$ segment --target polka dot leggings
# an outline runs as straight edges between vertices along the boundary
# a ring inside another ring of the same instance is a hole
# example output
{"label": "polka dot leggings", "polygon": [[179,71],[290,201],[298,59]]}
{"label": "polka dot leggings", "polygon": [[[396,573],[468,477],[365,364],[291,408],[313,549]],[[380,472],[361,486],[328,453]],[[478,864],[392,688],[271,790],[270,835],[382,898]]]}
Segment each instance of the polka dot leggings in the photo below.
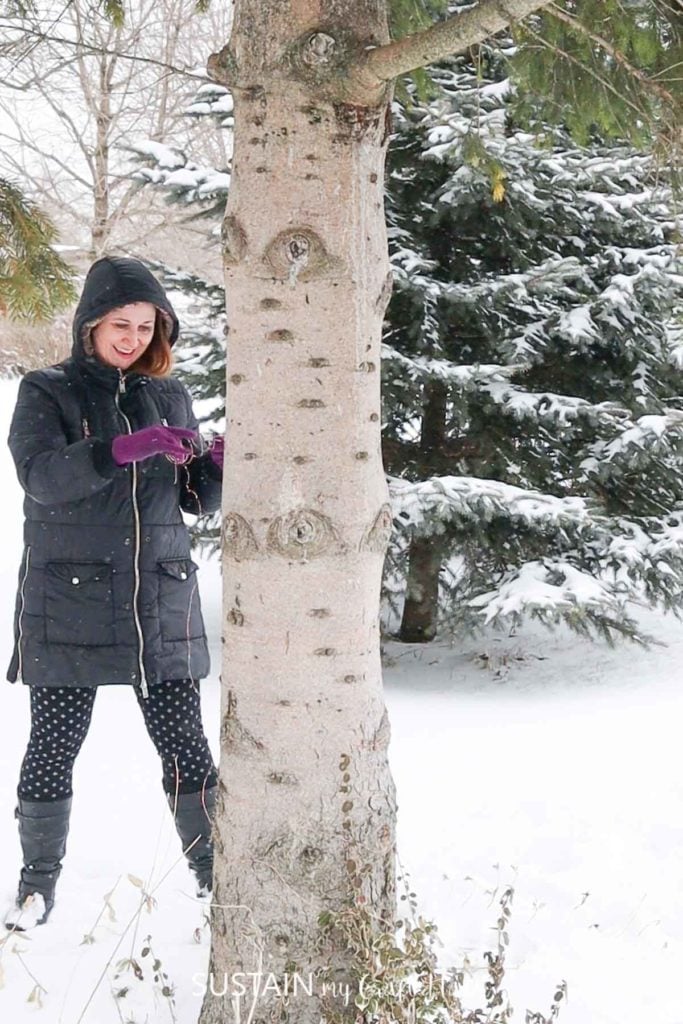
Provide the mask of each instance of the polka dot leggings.
{"label": "polka dot leggings", "polygon": [[[32,687],[30,691],[31,717],[30,738],[21,768],[18,795],[23,799],[43,801],[61,800],[72,795],[72,779],[74,763],[89,728],[97,687]],[[150,686],[148,699],[144,699],[136,687],[135,692],[149,734],[162,760],[163,786],[168,794],[196,792],[216,784],[217,773],[202,726],[198,685],[190,680],[173,680]]]}

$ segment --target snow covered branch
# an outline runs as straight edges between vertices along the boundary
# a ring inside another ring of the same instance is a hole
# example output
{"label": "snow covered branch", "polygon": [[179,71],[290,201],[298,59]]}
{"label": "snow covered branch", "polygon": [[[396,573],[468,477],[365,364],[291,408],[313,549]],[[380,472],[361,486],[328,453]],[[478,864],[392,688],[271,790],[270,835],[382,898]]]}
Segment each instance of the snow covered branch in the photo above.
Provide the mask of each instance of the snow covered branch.
{"label": "snow covered branch", "polygon": [[428,534],[443,531],[445,521],[472,520],[488,522],[497,517],[514,520],[529,525],[537,523],[554,526],[559,529],[579,528],[588,522],[589,506],[585,498],[569,496],[561,498],[513,486],[500,481],[462,476],[432,478],[414,483],[400,478],[389,478],[394,516],[420,533]]}

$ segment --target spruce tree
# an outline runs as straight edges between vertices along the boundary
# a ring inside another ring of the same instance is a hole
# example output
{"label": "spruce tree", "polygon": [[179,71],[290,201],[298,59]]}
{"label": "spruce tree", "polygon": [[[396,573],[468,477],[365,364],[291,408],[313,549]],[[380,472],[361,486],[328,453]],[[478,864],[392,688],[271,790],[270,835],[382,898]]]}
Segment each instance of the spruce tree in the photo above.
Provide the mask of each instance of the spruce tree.
{"label": "spruce tree", "polygon": [[665,171],[651,155],[594,139],[590,146],[578,147],[565,129],[546,125],[533,136],[514,121],[520,100],[506,75],[505,52],[481,49],[476,66],[459,59],[435,72],[441,92],[437,99],[396,109],[396,137],[389,154],[388,212],[395,287],[388,311],[384,363],[384,453],[400,530],[394,535],[388,579],[407,593],[399,635],[410,642],[431,639],[440,625],[456,632],[488,621],[509,625],[529,614],[551,624],[561,619],[580,631],[639,636],[625,603],[640,600],[672,607],[680,603],[683,400],[680,387],[681,264],[673,200]]}

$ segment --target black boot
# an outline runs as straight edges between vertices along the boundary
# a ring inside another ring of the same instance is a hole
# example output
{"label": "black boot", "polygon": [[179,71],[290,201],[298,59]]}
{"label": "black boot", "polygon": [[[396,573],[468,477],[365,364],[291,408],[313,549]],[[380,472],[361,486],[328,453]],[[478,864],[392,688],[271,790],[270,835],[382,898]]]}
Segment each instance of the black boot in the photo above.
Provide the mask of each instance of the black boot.
{"label": "black boot", "polygon": [[[61,862],[65,854],[72,800],[70,797],[56,801],[35,801],[18,798],[15,816],[18,822],[24,865],[21,871],[16,903],[5,917],[6,927],[21,930],[45,923],[54,905],[55,888],[61,869]],[[43,897],[44,911],[40,905],[37,896]]]}
{"label": "black boot", "polygon": [[213,859],[213,846],[211,834],[216,802],[217,786],[193,793],[167,794],[167,798],[188,863],[197,880],[200,895],[212,891]]}

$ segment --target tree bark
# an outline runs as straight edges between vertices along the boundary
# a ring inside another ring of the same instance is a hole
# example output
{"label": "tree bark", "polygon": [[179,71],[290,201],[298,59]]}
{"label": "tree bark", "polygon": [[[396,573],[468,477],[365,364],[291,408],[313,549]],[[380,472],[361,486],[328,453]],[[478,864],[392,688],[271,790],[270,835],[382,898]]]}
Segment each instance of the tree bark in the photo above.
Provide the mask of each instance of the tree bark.
{"label": "tree bark", "polygon": [[[351,951],[320,948],[319,916],[354,902],[369,909],[376,927],[392,928],[395,906],[395,796],[387,759],[389,728],[382,692],[379,641],[379,601],[382,567],[391,526],[391,510],[380,454],[380,341],[383,316],[391,287],[383,211],[383,174],[390,99],[386,83],[355,76],[369,51],[388,45],[387,0],[237,0],[232,39],[208,60],[211,74],[235,95],[235,151],[222,240],[230,331],[227,358],[227,427],[222,536],[224,616],[220,771],[210,972],[199,1024],[281,1019],[316,1024],[326,1015],[321,973],[350,984]],[[354,1005],[336,1001],[330,1009],[356,1016]]]}
{"label": "tree bark", "polygon": [[476,6],[447,18],[422,31],[367,52],[355,67],[350,69],[350,77],[353,83],[350,87],[370,91],[401,75],[449,56],[458,54],[505,29],[514,21],[519,21],[548,4],[549,0],[481,0]]}
{"label": "tree bark", "polygon": [[[405,602],[399,634],[400,641],[411,643],[421,643],[431,641],[436,635],[438,615],[439,580],[442,558],[438,537],[413,537],[408,548],[409,568]],[[429,379],[424,386],[424,399],[419,453],[416,462],[422,478],[430,477],[432,467],[438,472],[437,466],[441,458],[441,453],[446,443],[446,419],[448,390],[443,381]]]}
{"label": "tree bark", "polygon": [[[280,1010],[282,989],[298,976],[302,986],[286,1013],[300,1022],[321,1020],[321,970],[330,965],[335,980],[349,980],[349,952],[337,949],[331,959],[316,947],[319,914],[364,900],[379,920],[392,921],[394,908],[394,790],[387,762],[389,727],[382,694],[378,613],[382,566],[392,520],[380,449],[380,339],[390,280],[383,210],[383,178],[388,98],[372,109],[332,101],[326,65],[388,38],[383,0],[359,0],[341,25],[337,0],[240,0],[230,46],[246,88],[236,90],[234,166],[223,234],[230,335],[227,356],[228,415],[223,514],[224,644],[220,780],[210,975],[201,1024],[249,1017],[262,1021]],[[238,971],[249,975],[247,995],[233,1001]]]}
{"label": "tree bark", "polygon": [[109,190],[110,174],[109,157],[110,153],[109,136],[111,125],[111,86],[114,64],[109,58],[101,56],[99,68],[99,91],[97,95],[95,115],[95,147],[93,157],[95,172],[93,183],[94,215],[91,236],[91,246],[90,255],[93,260],[105,254],[109,237]]}

